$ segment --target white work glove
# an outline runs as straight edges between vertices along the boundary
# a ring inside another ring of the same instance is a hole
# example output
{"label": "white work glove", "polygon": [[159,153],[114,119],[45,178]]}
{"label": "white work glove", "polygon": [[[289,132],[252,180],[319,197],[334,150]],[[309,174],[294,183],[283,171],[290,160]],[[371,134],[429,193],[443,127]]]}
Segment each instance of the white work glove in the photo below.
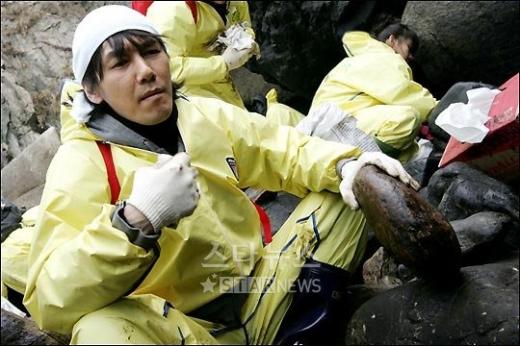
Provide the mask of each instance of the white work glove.
{"label": "white work glove", "polygon": [[167,226],[177,223],[182,217],[190,215],[196,207],[199,199],[199,191],[196,179],[197,173],[195,169],[190,166],[190,158],[186,153],[182,152],[173,156],[161,154],[156,164],[148,167],[139,168],[135,174],[132,191],[127,201],[127,203],[132,205],[144,214],[153,227],[156,232]]}
{"label": "white work glove", "polygon": [[400,162],[380,152],[365,152],[356,160],[345,163],[341,170],[341,176],[342,180],[339,189],[344,201],[351,209],[355,210],[359,208],[359,205],[353,193],[353,186],[354,180],[360,169],[364,166],[370,164],[377,166],[391,176],[398,178],[404,183],[410,186],[416,190],[418,190],[420,186],[404,169]]}
{"label": "white work glove", "polygon": [[254,47],[238,50],[229,46],[228,46],[222,54],[222,56],[227,66],[229,71],[236,69],[244,65],[252,56],[254,51]]}

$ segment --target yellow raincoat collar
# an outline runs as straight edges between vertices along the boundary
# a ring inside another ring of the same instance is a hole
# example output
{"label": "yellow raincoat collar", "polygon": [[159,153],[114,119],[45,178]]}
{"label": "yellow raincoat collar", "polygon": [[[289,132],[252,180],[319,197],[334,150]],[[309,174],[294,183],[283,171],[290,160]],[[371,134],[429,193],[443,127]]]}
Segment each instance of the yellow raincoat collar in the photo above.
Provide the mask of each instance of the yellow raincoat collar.
{"label": "yellow raincoat collar", "polygon": [[[126,126],[113,117],[107,114],[97,114],[86,123],[78,123],[71,114],[73,100],[75,95],[82,90],[81,86],[71,81],[67,81],[64,85],[61,96],[61,108],[60,112],[61,132],[60,132],[62,143],[76,139],[80,139],[92,141],[104,141],[112,143],[136,148],[158,153],[162,153],[167,154],[168,152]],[[180,138],[179,148],[183,150],[184,146]],[[188,99],[182,95],[181,98]]]}

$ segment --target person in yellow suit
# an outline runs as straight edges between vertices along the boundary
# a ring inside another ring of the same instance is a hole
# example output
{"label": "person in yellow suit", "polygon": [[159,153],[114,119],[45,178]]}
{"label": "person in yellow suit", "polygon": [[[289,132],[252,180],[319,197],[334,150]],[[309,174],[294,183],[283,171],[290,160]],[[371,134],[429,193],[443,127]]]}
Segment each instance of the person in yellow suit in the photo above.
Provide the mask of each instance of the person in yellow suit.
{"label": "person in yellow suit", "polygon": [[[413,187],[418,185],[404,170],[399,162],[379,152],[362,152],[356,147],[305,136],[291,127],[277,126],[258,114],[249,114],[240,108],[216,99],[179,95],[171,82],[169,59],[159,34],[147,18],[125,6],[111,5],[92,10],[78,25],[73,40],[73,70],[77,83],[66,83],[62,93],[61,124],[61,145],[49,168],[40,207],[31,238],[23,303],[40,328],[71,335],[71,343],[203,344],[216,343],[252,344],[291,343],[306,340],[301,332],[309,329],[293,323],[322,307],[327,313],[314,316],[313,326],[328,325],[350,275],[360,263],[367,238],[363,231],[365,220],[352,191],[353,180],[363,165],[373,164]],[[258,213],[241,188],[255,186],[273,191],[286,191],[304,198],[267,247],[262,246]]]}
{"label": "person in yellow suit", "polygon": [[412,59],[418,47],[418,39],[416,33],[404,24],[396,23],[385,28],[378,36],[378,40],[371,37],[368,33],[359,31],[347,32],[342,37],[343,46],[348,56],[327,74],[317,90],[308,113],[317,112],[331,104],[337,107],[347,116],[355,118],[356,127],[372,137],[383,152],[404,162],[410,159],[418,148],[415,138],[421,123],[427,120],[427,116],[438,102],[429,91],[413,80],[412,72],[406,60]]}
{"label": "person in yellow suit", "polygon": [[180,91],[188,95],[192,95],[217,98],[234,105],[245,109],[243,101],[230,76],[230,71],[244,65],[258,48],[255,42],[250,48],[238,49],[231,47],[226,48],[221,54],[216,50],[211,50],[211,46],[226,29],[238,24],[242,25],[249,36],[254,40],[254,32],[251,26],[251,21],[247,1],[154,1],[148,9],[146,14],[162,36],[170,56],[170,65],[172,77],[172,81],[182,86]]}

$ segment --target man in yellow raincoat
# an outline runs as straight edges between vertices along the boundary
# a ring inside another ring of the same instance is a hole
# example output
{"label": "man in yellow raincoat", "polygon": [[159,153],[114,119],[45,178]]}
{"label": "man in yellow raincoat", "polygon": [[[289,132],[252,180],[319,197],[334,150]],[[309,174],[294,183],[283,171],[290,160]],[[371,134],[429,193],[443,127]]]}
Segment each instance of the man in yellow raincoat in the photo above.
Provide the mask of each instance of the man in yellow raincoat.
{"label": "man in yellow raincoat", "polygon": [[405,25],[398,23],[387,27],[378,36],[379,40],[374,39],[367,33],[358,31],[345,33],[342,39],[344,48],[348,56],[339,63],[323,80],[314,97],[309,113],[318,112],[329,104],[333,104],[350,117],[355,119],[356,127],[373,138],[383,152],[404,162],[410,159],[418,148],[415,138],[421,123],[427,120],[427,116],[437,102],[427,89],[413,81],[412,72],[406,61],[412,59],[418,46],[418,36]]}
{"label": "man in yellow raincoat", "polygon": [[254,42],[252,47],[238,50],[229,47],[221,54],[216,50],[210,48],[218,36],[234,25],[242,25],[249,36],[254,40],[254,32],[251,27],[251,21],[247,1],[155,1],[148,9],[146,14],[162,36],[170,56],[170,62],[172,81],[182,86],[180,90],[188,95],[192,95],[217,98],[234,105],[245,109],[242,99],[233,82],[229,72],[244,65],[258,47]]}
{"label": "man in yellow raincoat", "polygon": [[[168,56],[156,30],[146,17],[124,6],[112,5],[93,10],[79,24],[73,39],[73,72],[78,83],[67,83],[62,93],[61,132],[62,144],[50,166],[29,250],[23,302],[39,327],[71,335],[71,343],[155,343],[166,344],[245,343],[264,344],[305,340],[295,322],[309,307],[333,310],[349,276],[359,264],[365,247],[364,219],[352,191],[353,180],[362,165],[373,164],[412,186],[418,186],[397,161],[381,153],[361,152],[358,148],[306,136],[289,127],[278,127],[259,115],[215,99],[178,96],[172,85]],[[262,246],[258,214],[242,189],[245,185],[277,191],[283,190],[304,198],[267,247]],[[320,324],[331,322],[320,315]]]}

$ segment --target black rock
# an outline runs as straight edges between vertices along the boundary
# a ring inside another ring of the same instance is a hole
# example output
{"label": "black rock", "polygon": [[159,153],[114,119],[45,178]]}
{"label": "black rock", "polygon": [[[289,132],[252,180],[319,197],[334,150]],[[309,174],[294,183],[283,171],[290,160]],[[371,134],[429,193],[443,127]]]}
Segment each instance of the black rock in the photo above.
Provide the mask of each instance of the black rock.
{"label": "black rock", "polygon": [[492,212],[479,212],[464,219],[451,221],[451,224],[458,238],[462,253],[462,266],[486,263],[511,254],[511,251],[518,250],[518,223],[508,215],[502,213]]}
{"label": "black rock", "polygon": [[435,286],[423,280],[416,280],[380,294],[369,300],[354,313],[347,327],[345,340],[347,345],[362,345],[373,344],[396,345],[519,345],[519,265],[517,253],[515,258],[504,262],[461,268],[461,281],[455,282],[441,282]]}
{"label": "black rock", "polygon": [[517,220],[519,219],[519,199],[511,187],[477,170],[462,162],[454,162],[434,173],[428,185],[427,196],[428,202],[437,207],[442,214],[450,221],[465,218],[475,213],[482,211],[494,211],[506,214]]}
{"label": "black rock", "polygon": [[[425,86],[439,99],[451,86],[460,81],[475,81],[487,83],[494,85],[500,85],[520,70],[520,65],[518,57],[520,53],[520,31],[516,28],[520,27],[520,7],[517,1],[461,1],[457,2],[439,1],[426,2],[422,1],[409,1],[402,16],[402,21],[417,31],[420,38],[420,47],[414,61],[421,67],[422,75],[415,72],[416,80]],[[490,49],[483,49],[483,43],[490,45]]]}

